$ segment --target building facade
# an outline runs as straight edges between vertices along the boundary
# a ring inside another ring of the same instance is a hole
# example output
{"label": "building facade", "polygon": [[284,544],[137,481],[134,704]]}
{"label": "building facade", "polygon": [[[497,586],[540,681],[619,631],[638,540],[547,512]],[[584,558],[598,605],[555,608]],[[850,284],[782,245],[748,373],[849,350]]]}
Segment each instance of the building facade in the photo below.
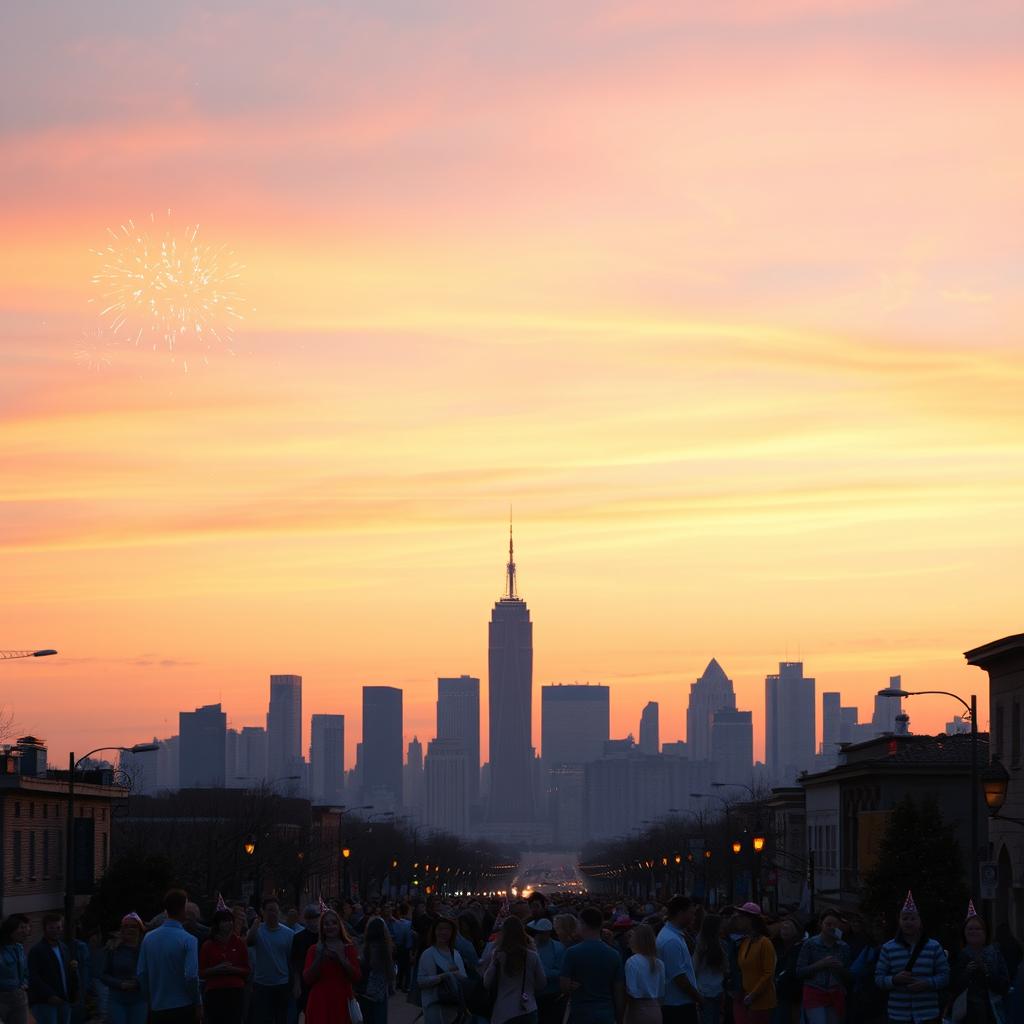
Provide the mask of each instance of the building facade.
{"label": "building facade", "polygon": [[652,701],[646,704],[642,712],[639,727],[639,746],[642,753],[651,754],[659,754],[660,748],[659,703]]}
{"label": "building facade", "polygon": [[469,826],[469,798],[467,782],[467,757],[465,747],[458,739],[436,738],[429,743],[424,763],[424,798],[423,823],[430,828],[460,836],[467,835]]}
{"label": "building facade", "polygon": [[302,677],[298,675],[270,675],[270,694],[267,718],[267,779],[279,779],[294,774],[296,764],[302,760]]}
{"label": "building facade", "polygon": [[766,767],[773,786],[794,784],[801,772],[814,770],[815,762],[816,736],[816,681],[803,675],[803,664],[799,662],[781,662],[778,673],[765,677],[765,727]]}
{"label": "building facade", "polygon": [[493,823],[524,824],[533,822],[537,814],[533,783],[532,708],[533,651],[532,624],[527,605],[517,594],[516,571],[512,541],[510,533],[509,558],[506,569],[506,593],[493,607],[488,634],[489,743],[489,820]]}
{"label": "building facade", "polygon": [[470,804],[475,804],[479,800],[480,790],[480,680],[474,677],[463,675],[459,677],[442,677],[437,680],[436,738],[454,740],[461,742],[466,754],[467,791]]}
{"label": "building facade", "polygon": [[541,688],[542,706],[542,762],[545,773],[561,764],[585,764],[602,756],[610,731],[610,712],[609,687],[605,685],[553,684]]}
{"label": "building facade", "polygon": [[344,804],[345,715],[331,714],[313,714],[311,721],[311,738],[309,762],[310,768],[310,794],[312,802],[317,805]]}
{"label": "building facade", "polygon": [[714,712],[722,709],[736,710],[736,701],[733,685],[716,659],[712,658],[700,678],[691,684],[687,714],[687,734],[686,739],[690,758],[695,761],[709,761],[711,757],[711,736]]}
{"label": "building facade", "polygon": [[179,737],[180,751],[178,784],[180,788],[219,787],[225,786],[227,717],[218,703],[201,707],[192,712],[179,712]]}
{"label": "building facade", "polygon": [[378,811],[391,810],[398,811],[403,805],[403,694],[400,688],[385,686],[364,686],[362,692],[363,697],[362,744],[362,790],[364,803],[373,805]]}
{"label": "building facade", "polygon": [[752,712],[727,709],[720,709],[713,714],[711,744],[711,757],[714,781],[729,786],[752,787],[753,755],[753,735]]}

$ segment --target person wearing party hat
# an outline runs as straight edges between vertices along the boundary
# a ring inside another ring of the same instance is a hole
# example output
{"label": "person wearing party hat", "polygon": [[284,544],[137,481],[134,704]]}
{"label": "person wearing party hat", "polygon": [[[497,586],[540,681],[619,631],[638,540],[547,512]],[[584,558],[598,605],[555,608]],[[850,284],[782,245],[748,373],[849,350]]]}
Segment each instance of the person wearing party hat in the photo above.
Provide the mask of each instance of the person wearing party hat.
{"label": "person wearing party hat", "polygon": [[948,1016],[959,1024],[1002,1024],[1006,1019],[1004,999],[1010,987],[1010,978],[1006,963],[998,946],[989,942],[985,923],[970,900],[962,930],[963,946],[953,961],[949,997]]}
{"label": "person wearing party hat", "polygon": [[897,934],[882,946],[876,966],[875,981],[879,988],[887,992],[887,1015],[889,1021],[898,1024],[926,1024],[941,1019],[940,996],[949,983],[949,963],[940,942],[928,937],[912,894],[909,889],[900,912]]}
{"label": "person wearing party hat", "polygon": [[140,946],[145,930],[144,922],[136,912],[130,912],[123,917],[115,942],[106,951],[100,981],[108,989],[107,1020],[112,1024],[146,1024],[148,1012],[148,1003],[139,983],[137,969]]}

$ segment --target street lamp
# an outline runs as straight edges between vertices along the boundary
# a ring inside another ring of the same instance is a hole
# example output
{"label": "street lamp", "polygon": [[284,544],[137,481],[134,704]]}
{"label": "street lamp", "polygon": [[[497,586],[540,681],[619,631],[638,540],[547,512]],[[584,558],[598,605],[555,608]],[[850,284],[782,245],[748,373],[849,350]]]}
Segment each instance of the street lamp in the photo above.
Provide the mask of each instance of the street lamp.
{"label": "street lamp", "polygon": [[256,848],[256,841],[254,836],[250,833],[246,838],[243,844],[243,848],[246,855],[250,857],[254,855]]}
{"label": "street lamp", "polygon": [[37,650],[4,650],[0,651],[0,660],[10,660],[33,657],[33,658],[57,655],[58,652],[53,649],[41,649]]}
{"label": "street lamp", "polygon": [[66,877],[64,907],[65,928],[69,944],[73,943],[75,935],[74,912],[75,889],[74,864],[75,851],[74,846],[74,828],[75,774],[81,763],[96,753],[111,751],[137,754],[155,751],[161,749],[158,743],[140,743],[130,747],[118,746],[106,746],[94,749],[76,759],[74,751],[69,753],[67,817],[65,843],[65,871]]}
{"label": "street lamp", "polygon": [[980,866],[978,814],[979,765],[978,756],[977,700],[975,693],[970,696],[970,704],[957,694],[947,691],[907,691],[897,687],[888,687],[878,691],[878,696],[902,698],[921,695],[941,695],[953,698],[966,709],[971,723],[971,771],[970,775],[971,795],[971,890],[973,894],[979,894]]}
{"label": "street lamp", "polygon": [[991,819],[1024,826],[1024,819],[1001,815],[1001,810],[1007,798],[1010,776],[997,754],[987,768],[980,773],[982,787]]}
{"label": "street lamp", "polygon": [[738,840],[734,840],[732,843],[732,851],[734,855],[739,855],[742,850],[742,843]]}
{"label": "street lamp", "polygon": [[350,847],[343,847],[341,851],[343,870],[343,887],[342,897],[347,900],[350,896],[350,888],[348,864],[351,853]]}

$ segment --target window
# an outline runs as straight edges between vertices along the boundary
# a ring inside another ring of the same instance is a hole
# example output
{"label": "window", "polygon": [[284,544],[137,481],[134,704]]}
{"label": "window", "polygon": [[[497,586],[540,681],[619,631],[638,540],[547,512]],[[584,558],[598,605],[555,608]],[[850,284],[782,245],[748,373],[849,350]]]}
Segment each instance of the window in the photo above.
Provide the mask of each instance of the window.
{"label": "window", "polygon": [[1020,705],[1018,701],[1014,700],[1012,706],[1011,735],[1011,763],[1014,765],[1019,765],[1021,752],[1021,724]]}
{"label": "window", "polygon": [[14,801],[14,818],[21,818],[21,806],[20,801]]}
{"label": "window", "polygon": [[50,846],[51,834],[50,830],[43,831],[43,879],[49,879],[50,875]]}
{"label": "window", "polygon": [[997,703],[995,707],[994,726],[994,753],[1001,758],[1004,752],[1005,707],[1002,703]]}
{"label": "window", "polygon": [[109,842],[109,836],[107,832],[102,832],[102,849],[101,870],[106,871],[108,864]]}
{"label": "window", "polygon": [[35,814],[35,806],[34,801],[29,801],[29,818],[34,818]]}
{"label": "window", "polygon": [[44,819],[48,817],[49,806],[44,803],[42,806],[42,815]]}
{"label": "window", "polygon": [[36,879],[36,831],[30,831],[28,835],[29,841],[29,860],[28,867],[30,880]]}
{"label": "window", "polygon": [[65,851],[62,839],[63,833],[60,829],[55,832],[56,864],[56,868],[55,877],[59,880],[63,879],[64,873],[64,855]]}
{"label": "window", "polygon": [[21,831],[12,831],[13,858],[13,876],[15,880],[20,880],[22,876],[22,852]]}
{"label": "window", "polygon": [[106,820],[106,809],[101,807],[99,814],[99,820],[102,822]]}

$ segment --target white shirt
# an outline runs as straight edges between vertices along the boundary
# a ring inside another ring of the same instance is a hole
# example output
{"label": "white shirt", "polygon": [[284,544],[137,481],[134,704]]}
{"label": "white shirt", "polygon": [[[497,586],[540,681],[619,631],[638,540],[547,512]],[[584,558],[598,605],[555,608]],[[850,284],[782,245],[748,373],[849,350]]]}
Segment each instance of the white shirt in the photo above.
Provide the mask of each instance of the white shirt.
{"label": "white shirt", "polygon": [[647,999],[662,1000],[665,993],[665,966],[662,960],[655,958],[653,971],[649,958],[640,954],[634,954],[625,963],[625,984],[628,995],[634,999]]}

